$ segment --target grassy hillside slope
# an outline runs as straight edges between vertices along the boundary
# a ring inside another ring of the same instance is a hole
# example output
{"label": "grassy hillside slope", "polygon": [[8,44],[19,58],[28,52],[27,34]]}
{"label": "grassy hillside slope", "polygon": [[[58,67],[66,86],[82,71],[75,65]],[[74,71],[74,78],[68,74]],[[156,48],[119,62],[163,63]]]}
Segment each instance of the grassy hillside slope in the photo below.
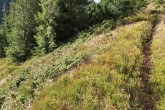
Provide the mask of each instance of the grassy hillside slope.
{"label": "grassy hillside slope", "polygon": [[[0,101],[0,105],[2,108],[5,107],[9,108],[15,105],[15,100],[18,100],[19,103],[24,103],[26,107],[26,103],[30,103],[32,98],[34,94],[38,94],[39,90],[44,86],[46,82],[48,82],[54,78],[54,77],[58,77],[61,73],[68,70],[78,64],[79,64],[95,54],[95,55],[101,52],[101,51],[105,48],[99,45],[103,42],[101,38],[98,42],[102,41],[95,46],[91,46],[90,49],[87,44],[85,48],[85,43],[90,42],[89,40],[98,35],[102,36],[101,33],[103,33],[107,30],[113,29],[115,26],[115,24],[113,20],[109,21],[105,21],[90,28],[90,29],[80,33],[76,36],[72,37],[75,39],[71,39],[67,44],[63,45],[58,48],[53,52],[45,56],[38,58],[34,58],[24,63],[22,63],[16,64],[12,63],[10,59],[1,59],[1,60],[4,65],[6,64],[5,68],[1,67],[3,71],[7,71],[10,69],[8,68],[13,68],[11,72],[5,72],[1,72],[1,78]],[[22,84],[25,84],[29,90],[24,90],[24,95],[23,95],[18,92],[19,89]],[[17,99],[12,99],[13,95],[17,97]],[[29,85],[25,82],[31,82],[29,83],[33,85]],[[87,46],[89,50],[86,50]],[[20,94],[19,96],[16,94]],[[11,105],[7,104],[11,103]]]}
{"label": "grassy hillside slope", "polygon": [[56,82],[50,87],[46,87],[40,95],[40,101],[35,102],[33,107],[38,110],[45,109],[84,109],[88,110],[101,109],[110,109],[114,108],[119,109],[125,109],[141,107],[140,103],[138,99],[138,94],[140,89],[140,85],[138,84],[140,81],[139,74],[140,76],[140,66],[142,59],[141,52],[142,46],[142,42],[151,34],[152,25],[148,22],[143,21],[135,24],[123,26],[116,29],[116,31],[112,32],[111,40],[107,42],[108,44],[105,51],[95,59],[90,61],[85,64],[80,66],[70,75],[68,74],[64,75]]}
{"label": "grassy hillside slope", "polygon": [[[61,46],[45,56],[38,58],[34,58],[24,63],[15,63],[8,59],[0,59],[0,105],[1,109],[33,109],[37,110],[72,109],[84,109],[88,110],[95,109],[141,109],[146,105],[141,100],[143,92],[143,87],[141,74],[141,67],[144,59],[143,54],[143,44],[151,37],[153,29],[158,17],[157,10],[148,7],[144,13],[139,13],[117,22],[112,20],[105,21],[92,27],[88,30],[82,32],[73,37],[68,43]],[[163,68],[164,60],[157,57],[158,55],[163,54],[163,44],[164,40],[162,40],[162,45],[157,45],[161,37],[155,37],[152,45],[153,59],[153,65],[155,65],[152,71],[153,76],[149,82],[153,87],[153,92],[152,96],[156,99],[156,107],[163,108],[164,94],[164,78],[162,77],[161,81],[155,79],[160,79],[158,74],[161,73],[163,77],[164,72]],[[165,30],[160,30],[161,35]],[[160,48],[158,52],[155,48]],[[160,67],[157,65],[160,61]],[[159,36],[158,32],[155,36]],[[157,94],[158,90],[161,94]],[[160,87],[156,86],[157,83]]]}

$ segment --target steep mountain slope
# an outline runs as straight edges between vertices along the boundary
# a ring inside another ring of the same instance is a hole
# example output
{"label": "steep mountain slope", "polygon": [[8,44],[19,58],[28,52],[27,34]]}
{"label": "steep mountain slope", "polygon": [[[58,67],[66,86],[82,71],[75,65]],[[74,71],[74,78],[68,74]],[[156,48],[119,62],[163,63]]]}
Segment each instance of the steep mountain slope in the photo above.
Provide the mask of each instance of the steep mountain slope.
{"label": "steep mountain slope", "polygon": [[[111,40],[106,42],[108,45],[104,51],[101,55],[97,56],[97,58],[88,62],[84,64],[79,67],[71,74],[62,75],[62,77],[50,87],[46,88],[43,93],[40,94],[40,102],[35,102],[34,109],[76,109],[85,109],[89,110],[100,109],[110,109],[114,108],[118,109],[141,108],[140,102],[138,100],[138,94],[140,89],[140,85],[137,85],[140,81],[139,77],[140,73],[140,63],[142,60],[141,52],[143,37],[149,37],[152,27],[152,25],[148,22],[140,22],[135,24],[117,28],[116,31],[112,32]],[[49,105],[48,102],[52,102]]]}
{"label": "steep mountain slope", "polygon": [[[2,82],[1,80],[0,99],[0,104],[2,107],[2,102],[5,105],[4,101],[12,103],[11,101],[7,101],[8,99],[13,100],[8,97],[10,97],[16,93],[17,94],[18,93],[16,88],[19,88],[20,84],[24,82],[24,81],[31,80],[35,87],[32,89],[36,92],[42,88],[46,82],[55,77],[59,76],[62,72],[66,71],[71,68],[77,64],[79,64],[90,56],[94,55],[92,54],[97,54],[101,52],[103,48],[98,44],[97,46],[88,49],[91,49],[88,51],[84,50],[85,46],[84,48],[83,43],[88,41],[95,36],[96,36],[104,31],[114,28],[114,21],[106,21],[102,23],[92,27],[90,29],[78,34],[76,37],[75,35],[73,40],[72,38],[69,43],[62,46],[61,46],[53,52],[43,57],[39,58],[35,58],[22,64],[16,64],[10,63],[10,59],[3,59],[1,60],[5,66],[5,64],[8,66],[3,67],[2,65],[2,73],[0,73],[2,77],[1,76]],[[30,97],[25,95],[20,97],[19,101],[23,102],[29,98]],[[13,68],[10,72],[5,72],[9,70],[10,69],[8,68]],[[10,107],[9,105],[6,107]],[[12,67],[14,66],[17,68]],[[10,77],[7,76],[11,75],[10,76]]]}
{"label": "steep mountain slope", "polygon": [[[80,33],[72,38],[69,43],[61,46],[48,55],[38,58],[34,58],[24,63],[14,63],[9,59],[0,59],[0,105],[1,109],[36,109],[40,110],[69,109],[85,109],[89,110],[94,109],[108,109],[153,109],[164,109],[164,84],[165,86],[164,77],[164,46],[163,48],[164,40],[164,23],[162,18],[159,25],[154,28],[158,20],[158,9],[151,7],[154,9],[147,8],[145,12],[125,18],[116,24],[113,20],[107,21],[92,27],[90,29]],[[153,53],[153,59],[152,64],[150,58]],[[153,62],[153,68],[147,68],[147,66],[152,66]],[[151,89],[146,92],[146,88]],[[115,29],[116,25],[119,26]],[[154,32],[152,37],[152,31]],[[153,37],[153,43],[151,42]],[[160,73],[162,77],[160,79]],[[159,46],[159,42],[161,41]]]}

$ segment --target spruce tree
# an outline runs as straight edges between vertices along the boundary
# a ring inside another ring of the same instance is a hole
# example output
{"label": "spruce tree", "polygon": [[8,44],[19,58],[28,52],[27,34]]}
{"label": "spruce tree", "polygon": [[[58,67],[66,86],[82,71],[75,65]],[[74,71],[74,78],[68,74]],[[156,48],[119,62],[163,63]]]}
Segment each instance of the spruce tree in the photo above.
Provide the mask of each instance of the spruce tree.
{"label": "spruce tree", "polygon": [[5,48],[7,45],[6,36],[5,35],[5,31],[2,25],[0,27],[0,58],[4,57],[5,55]]}
{"label": "spruce tree", "polygon": [[86,22],[84,18],[85,17],[84,13],[86,4],[88,3],[88,0],[51,0],[47,1],[45,0],[41,0],[41,2],[42,12],[38,13],[36,16],[36,20],[39,25],[36,29],[37,29],[37,34],[35,37],[37,41],[38,46],[36,48],[36,52],[37,54],[42,55],[48,52],[53,50],[57,45],[58,42],[67,40],[69,38],[77,32],[85,27],[85,22]]}
{"label": "spruce tree", "polygon": [[100,5],[101,4],[96,4],[94,0],[90,0],[89,5],[86,7],[85,11],[87,18],[87,24],[92,25],[97,23],[103,21],[104,17],[102,15],[102,11]]}
{"label": "spruce tree", "polygon": [[1,18],[5,21],[0,25],[0,58],[3,57],[5,57],[5,49],[7,46],[8,45],[7,40],[6,33],[7,35],[7,21],[6,23],[7,19],[7,8],[5,3],[2,12],[3,10],[3,18]]}
{"label": "spruce tree", "polygon": [[7,29],[8,31],[7,36],[7,40],[9,44],[9,45],[6,50],[6,52],[7,56],[19,61],[25,60],[32,54],[31,52],[33,49],[35,45],[35,41],[34,37],[35,33],[36,23],[34,19],[34,14],[38,12],[39,6],[39,0],[18,0],[15,2],[10,3],[10,9],[9,14],[6,19],[7,25]]}

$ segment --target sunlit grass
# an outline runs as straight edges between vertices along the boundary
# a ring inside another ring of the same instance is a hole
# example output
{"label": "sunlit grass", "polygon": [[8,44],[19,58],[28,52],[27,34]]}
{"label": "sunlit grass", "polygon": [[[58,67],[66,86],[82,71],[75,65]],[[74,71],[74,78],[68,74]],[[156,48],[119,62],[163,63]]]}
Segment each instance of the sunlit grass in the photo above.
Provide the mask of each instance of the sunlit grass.
{"label": "sunlit grass", "polygon": [[153,40],[151,48],[152,52],[152,60],[153,64],[152,71],[152,78],[150,79],[150,83],[154,89],[154,98],[156,102],[156,106],[158,110],[164,110],[165,108],[165,44],[164,46],[165,42],[165,26],[164,24],[160,24],[162,25],[158,25],[161,27],[158,27],[156,32],[154,36],[153,35]]}
{"label": "sunlit grass", "polygon": [[[10,70],[11,77],[2,87],[0,91],[0,103],[3,109],[22,109],[32,103],[34,98],[36,103],[33,105],[34,109],[70,109],[105,109],[119,109],[142,108],[138,99],[138,92],[141,86],[139,77],[140,73],[139,71],[142,60],[141,52],[142,50],[142,43],[150,36],[152,28],[151,24],[153,16],[147,17],[146,19],[144,15],[136,15],[129,18],[133,24],[119,27],[113,31],[110,30],[115,28],[115,24],[113,20],[102,22],[104,23],[91,27],[90,29],[78,34],[78,35],[73,37],[67,44],[61,46],[53,51],[53,52],[39,58],[35,57],[26,62],[21,64],[18,68],[12,69]],[[70,74],[61,75],[68,71],[72,73]],[[74,69],[72,68],[77,68],[72,72],[68,70]],[[8,64],[5,68],[9,68]],[[52,83],[54,78],[55,83]],[[7,75],[9,72],[3,74]],[[39,92],[43,89],[42,93]]]}
{"label": "sunlit grass", "polygon": [[58,81],[54,82],[52,86],[48,86],[44,88],[44,89],[36,100],[31,109],[41,110],[39,109],[84,109],[88,110],[101,109],[123,109],[138,108],[142,108],[138,99],[138,93],[141,85],[139,85],[140,79],[139,77],[140,73],[140,67],[142,60],[141,51],[142,47],[142,43],[144,39],[144,36],[149,36],[151,32],[152,26],[149,22],[140,22],[133,25],[129,25],[122,27],[117,28],[112,34],[113,39],[109,40],[104,51],[103,50],[102,54],[97,56],[97,58],[92,60],[85,64],[83,64],[79,67],[77,67],[75,71],[70,74],[66,74],[61,76]]}
{"label": "sunlit grass", "polygon": [[11,59],[5,58],[4,59],[0,59],[0,80],[1,80],[8,75],[10,75],[10,73],[14,71],[14,70],[18,68],[18,64],[17,63],[12,61]]}

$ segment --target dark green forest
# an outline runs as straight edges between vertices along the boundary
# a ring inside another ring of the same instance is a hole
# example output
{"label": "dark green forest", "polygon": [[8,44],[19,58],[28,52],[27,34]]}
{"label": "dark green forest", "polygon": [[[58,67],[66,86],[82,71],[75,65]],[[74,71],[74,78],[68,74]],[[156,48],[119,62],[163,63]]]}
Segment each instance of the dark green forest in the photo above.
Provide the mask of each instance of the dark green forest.
{"label": "dark green forest", "polygon": [[[98,4],[95,3],[94,0],[74,0],[76,1],[68,0],[52,0],[48,1],[42,0],[18,0],[10,2],[10,7],[8,7],[8,4],[3,6],[3,22],[1,23],[0,36],[0,57],[7,57],[11,58],[16,61],[24,61],[34,56],[41,56],[51,51],[68,40],[70,38],[79,32],[87,29],[91,26],[95,24],[99,23],[105,20],[111,19],[115,22],[120,19],[124,17],[132,14],[136,12],[140,7],[145,5],[143,0],[103,0]],[[1,6],[2,10],[2,8],[2,1]]]}

